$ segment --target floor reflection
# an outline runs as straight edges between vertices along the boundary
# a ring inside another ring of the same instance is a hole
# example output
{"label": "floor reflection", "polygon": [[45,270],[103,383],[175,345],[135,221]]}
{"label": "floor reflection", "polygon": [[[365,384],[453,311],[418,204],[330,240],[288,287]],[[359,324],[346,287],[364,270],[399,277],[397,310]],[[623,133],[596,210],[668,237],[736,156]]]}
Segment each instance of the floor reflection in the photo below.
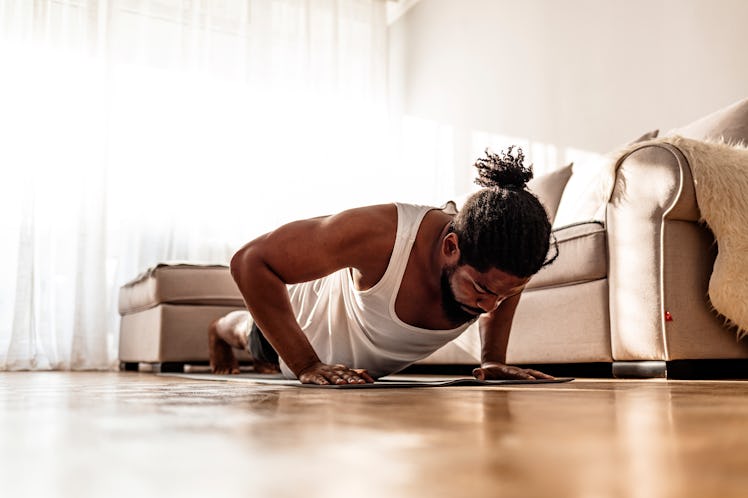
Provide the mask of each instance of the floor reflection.
{"label": "floor reflection", "polygon": [[748,485],[744,471],[748,441],[748,382],[578,381],[566,384],[480,388],[448,388],[360,391],[324,391],[223,382],[190,381],[139,374],[0,374],[0,426],[2,430],[0,469],[4,496],[29,495],[40,496],[211,495],[358,497],[440,496],[541,497],[634,497],[743,496]]}

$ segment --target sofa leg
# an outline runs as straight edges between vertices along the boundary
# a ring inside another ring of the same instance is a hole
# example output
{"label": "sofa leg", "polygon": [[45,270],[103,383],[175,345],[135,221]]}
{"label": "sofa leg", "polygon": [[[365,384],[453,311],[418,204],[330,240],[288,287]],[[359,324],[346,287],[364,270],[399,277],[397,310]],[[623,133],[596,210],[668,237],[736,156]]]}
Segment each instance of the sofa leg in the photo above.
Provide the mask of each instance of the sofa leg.
{"label": "sofa leg", "polygon": [[622,361],[620,362],[613,362],[612,367],[613,378],[667,378],[667,365],[665,361]]}
{"label": "sofa leg", "polygon": [[139,363],[137,362],[120,362],[119,365],[119,370],[122,371],[133,371],[137,372],[139,369]]}

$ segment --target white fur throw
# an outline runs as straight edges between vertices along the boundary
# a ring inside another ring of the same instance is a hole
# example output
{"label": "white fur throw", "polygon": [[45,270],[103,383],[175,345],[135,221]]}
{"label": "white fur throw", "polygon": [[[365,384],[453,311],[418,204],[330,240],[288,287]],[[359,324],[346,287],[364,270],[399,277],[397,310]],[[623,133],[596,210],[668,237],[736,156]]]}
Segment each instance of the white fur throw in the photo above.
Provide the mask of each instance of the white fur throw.
{"label": "white fur throw", "polygon": [[748,334],[748,147],[744,144],[728,144],[721,142],[704,142],[671,135],[647,143],[665,142],[676,146],[687,158],[691,167],[701,219],[714,233],[718,246],[718,252],[710,279],[708,293],[713,308],[727,320],[728,325],[736,327],[740,339]]}

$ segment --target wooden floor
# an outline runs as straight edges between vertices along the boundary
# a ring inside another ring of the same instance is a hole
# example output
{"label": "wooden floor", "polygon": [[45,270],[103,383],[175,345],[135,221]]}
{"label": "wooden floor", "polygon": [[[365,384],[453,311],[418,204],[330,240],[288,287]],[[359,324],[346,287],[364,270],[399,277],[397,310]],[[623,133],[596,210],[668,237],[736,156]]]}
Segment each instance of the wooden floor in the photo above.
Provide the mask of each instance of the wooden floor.
{"label": "wooden floor", "polygon": [[0,493],[7,497],[167,497],[397,497],[748,497],[748,381],[637,381],[577,380],[572,383],[494,388],[453,388],[347,391],[329,391],[160,377],[149,373],[0,373]]}

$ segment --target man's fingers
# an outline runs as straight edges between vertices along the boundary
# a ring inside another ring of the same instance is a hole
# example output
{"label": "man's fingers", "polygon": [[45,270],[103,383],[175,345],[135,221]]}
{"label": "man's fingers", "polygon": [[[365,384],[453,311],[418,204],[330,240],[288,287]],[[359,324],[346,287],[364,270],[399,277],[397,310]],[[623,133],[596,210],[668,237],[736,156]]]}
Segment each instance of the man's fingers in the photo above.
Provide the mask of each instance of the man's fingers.
{"label": "man's fingers", "polygon": [[473,376],[477,379],[482,381],[487,380],[510,379],[534,379],[531,375],[526,373],[520,368],[503,365],[504,366],[490,366],[486,368],[477,368],[473,370]]}
{"label": "man's fingers", "polygon": [[303,383],[313,383],[323,385],[333,384],[337,385],[348,384],[354,384],[373,383],[374,379],[370,376],[366,370],[351,369],[343,365],[326,365],[322,364],[314,367],[307,372],[302,372],[298,379]]}
{"label": "man's fingers", "polygon": [[506,367],[503,369],[505,373],[505,378],[510,379],[534,380],[534,377],[529,373],[523,369],[516,367]]}
{"label": "man's fingers", "polygon": [[316,375],[311,378],[312,382],[309,383],[315,383],[321,385],[327,385],[330,383],[324,376],[320,375]]}
{"label": "man's fingers", "polygon": [[482,381],[486,380],[505,379],[520,379],[525,380],[548,379],[554,379],[554,377],[532,369],[524,369],[517,367],[502,365],[492,365],[485,368],[481,367],[475,368],[472,373],[475,378]]}
{"label": "man's fingers", "polygon": [[365,383],[365,381],[357,375],[352,375],[345,378],[350,384],[361,384]]}
{"label": "man's fingers", "polygon": [[527,371],[537,379],[555,379],[555,377],[536,370],[530,369],[529,369],[525,371]]}
{"label": "man's fingers", "polygon": [[347,369],[346,367],[346,371],[341,375],[343,379],[347,381],[347,383],[354,384],[373,383],[374,379],[370,376],[366,370],[360,369]]}
{"label": "man's fingers", "polygon": [[329,381],[334,384],[344,384],[348,383],[347,380],[340,376],[336,374],[332,374],[328,376]]}
{"label": "man's fingers", "polygon": [[362,369],[356,369],[355,372],[367,383],[374,383],[375,381],[373,377],[366,370]]}
{"label": "man's fingers", "polygon": [[343,384],[355,384],[364,383],[364,380],[360,378],[356,372],[352,370],[346,369],[341,372],[340,369],[336,369],[336,372],[328,376],[328,379],[333,383],[338,385]]}
{"label": "man's fingers", "polygon": [[343,378],[347,383],[352,384],[359,384],[364,382],[357,374],[353,373],[347,373],[343,375]]}

